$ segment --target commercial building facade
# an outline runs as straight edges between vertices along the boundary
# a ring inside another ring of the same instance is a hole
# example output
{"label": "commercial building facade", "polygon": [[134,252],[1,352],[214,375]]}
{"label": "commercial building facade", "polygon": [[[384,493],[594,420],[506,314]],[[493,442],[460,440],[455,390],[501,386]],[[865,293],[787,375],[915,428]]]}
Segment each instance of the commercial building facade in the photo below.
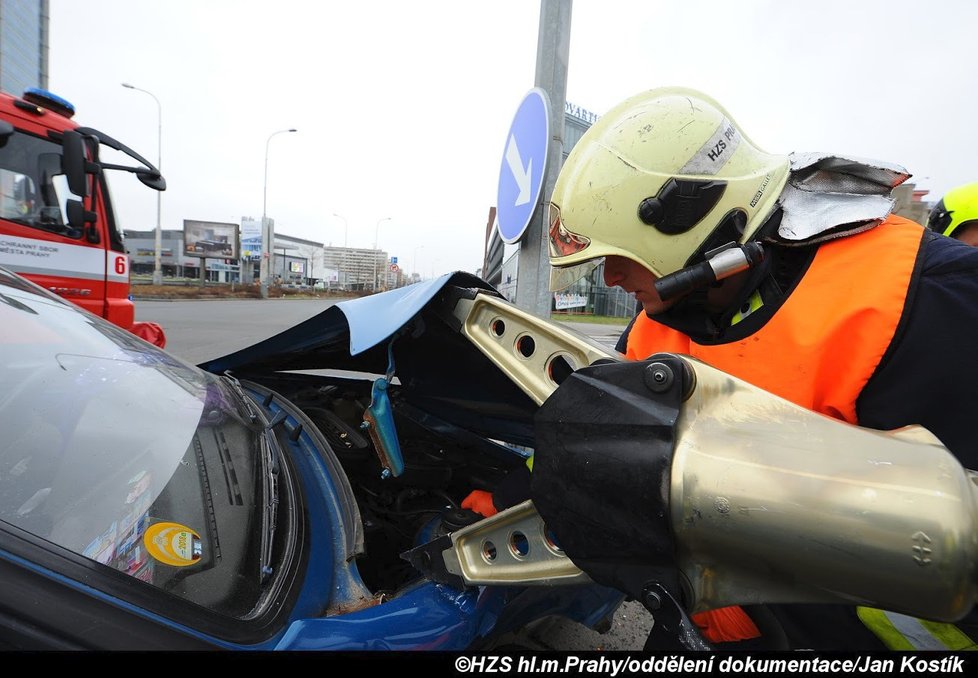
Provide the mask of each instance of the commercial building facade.
{"label": "commercial building facade", "polygon": [[[186,255],[184,245],[184,230],[163,229],[161,241],[161,267],[164,279],[183,278],[199,278],[201,261],[205,262],[206,280],[213,282],[252,282],[258,280],[258,260],[233,260],[216,257],[204,258]],[[320,282],[327,286],[336,286],[339,277],[337,270],[323,264],[323,243],[279,234],[275,234],[271,274],[273,283],[297,286],[313,286]],[[134,276],[151,275],[153,271],[155,251],[155,230],[126,230],[126,250],[131,258],[131,269]]]}
{"label": "commercial building facade", "polygon": [[48,0],[0,0],[0,90],[19,96],[29,87],[48,88],[49,22]]}
{"label": "commercial building facade", "polygon": [[382,250],[341,247],[326,247],[323,251],[323,264],[325,268],[334,269],[339,273],[337,283],[341,289],[355,291],[378,290],[395,286],[399,283],[398,271],[391,271],[387,252]]}

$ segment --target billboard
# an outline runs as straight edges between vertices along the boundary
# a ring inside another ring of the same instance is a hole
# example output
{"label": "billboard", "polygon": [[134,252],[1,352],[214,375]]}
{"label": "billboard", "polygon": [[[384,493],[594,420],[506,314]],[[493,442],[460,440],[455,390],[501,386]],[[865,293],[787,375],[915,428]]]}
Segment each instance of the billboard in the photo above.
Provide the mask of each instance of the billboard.
{"label": "billboard", "polygon": [[239,250],[238,245],[238,225],[233,223],[184,220],[184,253],[189,256],[208,258],[237,259]]}
{"label": "billboard", "polygon": [[305,261],[289,260],[289,269],[290,273],[304,274],[305,270]]}
{"label": "billboard", "polygon": [[246,218],[243,217],[241,221],[240,239],[241,247],[241,258],[245,260],[254,261],[260,261],[261,257],[262,243],[262,232],[260,219]]}

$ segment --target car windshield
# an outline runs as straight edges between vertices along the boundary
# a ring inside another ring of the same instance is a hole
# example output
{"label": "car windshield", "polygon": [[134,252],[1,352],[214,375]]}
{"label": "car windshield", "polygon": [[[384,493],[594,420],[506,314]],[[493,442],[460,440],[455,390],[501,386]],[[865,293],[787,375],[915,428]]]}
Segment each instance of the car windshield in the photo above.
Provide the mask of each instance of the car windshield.
{"label": "car windshield", "polygon": [[102,323],[1,273],[0,307],[0,431],[0,520],[220,614],[238,617],[253,615],[261,595],[262,482],[261,425],[254,422],[239,392],[224,381],[156,350],[119,329]]}

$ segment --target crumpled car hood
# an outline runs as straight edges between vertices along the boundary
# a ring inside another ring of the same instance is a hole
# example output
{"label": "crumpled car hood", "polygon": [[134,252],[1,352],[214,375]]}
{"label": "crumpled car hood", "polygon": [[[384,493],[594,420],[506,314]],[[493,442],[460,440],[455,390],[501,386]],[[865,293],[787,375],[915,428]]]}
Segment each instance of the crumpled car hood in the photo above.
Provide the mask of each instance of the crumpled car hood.
{"label": "crumpled car hood", "polygon": [[270,338],[238,351],[200,364],[201,368],[214,373],[221,373],[226,370],[255,372],[303,369],[349,368],[354,364],[359,371],[384,373],[387,367],[386,356],[382,351],[368,351],[395,334],[411,321],[446,285],[487,290],[498,296],[494,288],[478,277],[462,272],[457,272],[413,285],[366,297],[339,302],[321,313]]}
{"label": "crumpled car hood", "polygon": [[[532,416],[537,406],[505,374],[460,332],[450,313],[458,296],[483,291],[499,297],[499,293],[482,279],[467,273],[457,272],[428,281],[363,298],[340,302],[319,314],[257,344],[199,365],[202,369],[219,374],[229,370],[238,377],[255,379],[278,372],[305,370],[332,370],[379,375],[387,374],[390,342],[394,341],[392,354],[402,399],[469,430],[487,430],[503,421],[515,436],[532,441]],[[354,378],[371,378],[358,373]],[[515,423],[519,434],[510,428]]]}

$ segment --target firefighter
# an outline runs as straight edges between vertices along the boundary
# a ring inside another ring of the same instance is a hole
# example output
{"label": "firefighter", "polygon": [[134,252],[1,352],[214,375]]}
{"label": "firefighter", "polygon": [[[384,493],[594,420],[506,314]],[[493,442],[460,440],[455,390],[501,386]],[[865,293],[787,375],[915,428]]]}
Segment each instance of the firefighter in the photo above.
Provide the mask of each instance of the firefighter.
{"label": "firefighter", "polygon": [[[804,407],[860,426],[887,430],[917,423],[929,429],[969,468],[978,468],[971,417],[978,408],[978,354],[971,345],[978,328],[978,251],[892,214],[892,189],[910,177],[897,165],[819,153],[770,154],[757,147],[721,105],[703,93],[683,88],[661,88],[630,97],[598,120],[574,147],[558,175],[550,206],[549,233],[552,289],[561,289],[603,262],[605,282],[634,294],[643,307],[624,333],[618,349],[638,361],[660,351],[687,354]],[[843,650],[973,648],[974,626],[933,624],[873,609],[844,606],[772,605],[763,610],[727,608],[694,618],[713,642],[762,642],[769,615],[774,615],[787,647]]]}
{"label": "firefighter", "polygon": [[954,238],[972,246],[978,246],[978,182],[952,188],[931,210],[928,221],[928,226],[931,230]]}

